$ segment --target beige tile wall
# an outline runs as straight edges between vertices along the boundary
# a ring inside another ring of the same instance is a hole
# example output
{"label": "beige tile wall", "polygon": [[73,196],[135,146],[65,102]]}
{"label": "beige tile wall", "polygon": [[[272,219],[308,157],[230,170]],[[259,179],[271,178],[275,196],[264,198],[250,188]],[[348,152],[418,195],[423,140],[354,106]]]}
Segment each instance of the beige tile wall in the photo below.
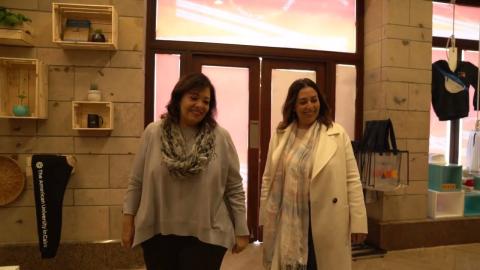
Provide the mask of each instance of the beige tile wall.
{"label": "beige tile wall", "polygon": [[[11,57],[38,58],[49,65],[49,115],[48,120],[24,121],[0,119],[0,154],[16,157],[20,164],[25,164],[25,158],[33,153],[74,154],[78,160],[77,173],[71,177],[65,196],[63,240],[98,240],[118,238],[120,231],[121,194],[126,186],[128,172],[143,126],[144,48],[144,0],[3,0],[2,5],[24,13],[33,19],[35,32],[35,47],[31,48],[0,46],[0,56]],[[365,51],[364,120],[393,118],[400,145],[410,151],[410,187],[393,193],[382,194],[376,204],[369,205],[369,215],[380,220],[406,220],[426,217],[426,195],[431,59],[431,1],[421,0],[366,0],[365,33]],[[51,2],[67,2],[95,4],[114,4],[119,14],[119,50],[114,52],[69,50],[60,49],[51,40]],[[97,81],[104,98],[115,103],[115,130],[108,136],[93,136],[71,130],[71,100],[84,100],[90,81]],[[0,234],[0,243],[36,242],[32,186],[30,181],[26,190],[16,202],[0,209],[0,231],[7,231],[12,233]]]}
{"label": "beige tile wall", "polygon": [[410,152],[409,163],[409,175],[410,183],[408,187],[392,192],[381,194],[376,202],[367,206],[369,217],[382,221],[396,221],[426,218],[427,211],[426,196],[427,192],[428,166],[429,113],[431,96],[430,92],[431,80],[432,2],[424,0],[366,0],[365,29],[365,48],[364,109],[364,121],[391,118],[394,125],[399,147]]}
{"label": "beige tile wall", "polygon": [[[25,159],[33,153],[74,154],[78,160],[75,174],[70,178],[64,198],[62,241],[94,241],[110,239],[119,239],[120,234],[121,206],[123,194],[126,188],[129,169],[138,146],[139,137],[143,129],[144,57],[144,0],[2,0],[1,5],[29,16],[33,21],[35,47],[20,47],[0,46],[0,56],[5,57],[38,58],[48,65],[49,93],[48,120],[12,120],[0,119],[0,155],[10,156],[17,160],[25,171]],[[114,5],[119,13],[119,50],[115,51],[63,50],[52,42],[51,2],[57,2]],[[85,100],[89,84],[93,81],[97,82],[105,100],[111,101],[115,103],[114,129],[109,135],[81,133],[71,129],[71,100]],[[28,179],[26,189],[15,202],[5,207],[0,207],[0,231],[9,233],[0,233],[0,244],[37,241],[32,179]]]}

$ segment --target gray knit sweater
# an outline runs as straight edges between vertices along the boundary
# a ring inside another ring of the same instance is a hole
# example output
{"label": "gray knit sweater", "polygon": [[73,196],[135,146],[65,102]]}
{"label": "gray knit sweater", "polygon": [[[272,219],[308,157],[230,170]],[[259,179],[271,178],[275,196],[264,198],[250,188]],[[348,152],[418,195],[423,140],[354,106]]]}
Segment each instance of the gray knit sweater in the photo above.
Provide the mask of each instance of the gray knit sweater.
{"label": "gray knit sweater", "polygon": [[229,248],[234,245],[234,235],[249,235],[246,219],[245,202],[245,195],[242,184],[242,179],[239,173],[239,160],[234,146],[230,136],[226,130],[218,126],[214,130],[216,136],[215,147],[215,156],[204,171],[195,176],[180,178],[170,175],[167,168],[161,161],[161,136],[162,120],[149,124],[142,135],[140,147],[135,157],[127,191],[124,199],[123,210],[125,214],[135,215],[135,234],[133,246],[137,245],[157,234],[169,234],[194,236],[204,242]]}

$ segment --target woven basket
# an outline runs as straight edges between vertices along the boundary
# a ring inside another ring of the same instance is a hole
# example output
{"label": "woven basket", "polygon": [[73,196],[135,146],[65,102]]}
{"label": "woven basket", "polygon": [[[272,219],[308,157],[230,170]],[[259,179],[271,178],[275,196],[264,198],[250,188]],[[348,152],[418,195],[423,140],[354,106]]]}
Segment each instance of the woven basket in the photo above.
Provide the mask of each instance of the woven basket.
{"label": "woven basket", "polygon": [[25,186],[25,177],[19,166],[16,161],[8,157],[0,156],[0,206],[6,205],[14,201],[20,195],[23,190]]}

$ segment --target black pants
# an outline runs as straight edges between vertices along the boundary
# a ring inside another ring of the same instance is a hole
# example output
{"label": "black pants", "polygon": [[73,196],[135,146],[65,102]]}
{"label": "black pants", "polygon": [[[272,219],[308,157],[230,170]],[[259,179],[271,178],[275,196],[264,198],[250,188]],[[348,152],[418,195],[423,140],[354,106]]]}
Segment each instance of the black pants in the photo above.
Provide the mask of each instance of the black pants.
{"label": "black pants", "polygon": [[202,242],[196,238],[191,236],[163,235],[157,235],[142,243],[144,258],[147,270],[219,270],[224,256],[227,249],[223,247]]}
{"label": "black pants", "polygon": [[307,266],[307,270],[317,270],[315,253],[313,239],[312,235],[311,220],[309,222],[308,242],[308,253]]}
{"label": "black pants", "polygon": [[317,270],[316,260],[313,239],[312,235],[311,216],[310,212],[311,208],[310,201],[309,203],[309,219],[308,238],[308,253],[307,266],[307,270]]}
{"label": "black pants", "polygon": [[55,258],[60,240],[62,224],[62,209],[64,193],[72,170],[73,169],[68,163],[65,156],[51,155],[33,155],[31,163],[33,174],[33,183],[35,199],[37,227],[39,243],[42,258]]}

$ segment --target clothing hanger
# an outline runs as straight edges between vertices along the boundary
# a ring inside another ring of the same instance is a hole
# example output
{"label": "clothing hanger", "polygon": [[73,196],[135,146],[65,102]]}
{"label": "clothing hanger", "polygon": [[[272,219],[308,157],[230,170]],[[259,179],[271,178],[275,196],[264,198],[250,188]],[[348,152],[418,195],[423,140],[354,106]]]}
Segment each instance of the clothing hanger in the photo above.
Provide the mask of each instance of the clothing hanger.
{"label": "clothing hanger", "polygon": [[[451,71],[455,71],[457,66],[457,54],[458,50],[455,46],[455,35],[454,37],[455,29],[455,0],[451,0],[451,4],[453,4],[453,10],[452,29],[452,33],[451,37],[447,40],[447,59],[448,65]],[[451,45],[451,47],[448,46]]]}
{"label": "clothing hanger", "polygon": [[[65,156],[67,162],[72,168],[71,175],[75,174],[77,162],[77,158],[73,155],[63,155],[61,156]],[[33,177],[33,171],[31,167],[31,163],[32,157],[31,155],[26,157],[26,170],[25,172],[27,177]]]}

